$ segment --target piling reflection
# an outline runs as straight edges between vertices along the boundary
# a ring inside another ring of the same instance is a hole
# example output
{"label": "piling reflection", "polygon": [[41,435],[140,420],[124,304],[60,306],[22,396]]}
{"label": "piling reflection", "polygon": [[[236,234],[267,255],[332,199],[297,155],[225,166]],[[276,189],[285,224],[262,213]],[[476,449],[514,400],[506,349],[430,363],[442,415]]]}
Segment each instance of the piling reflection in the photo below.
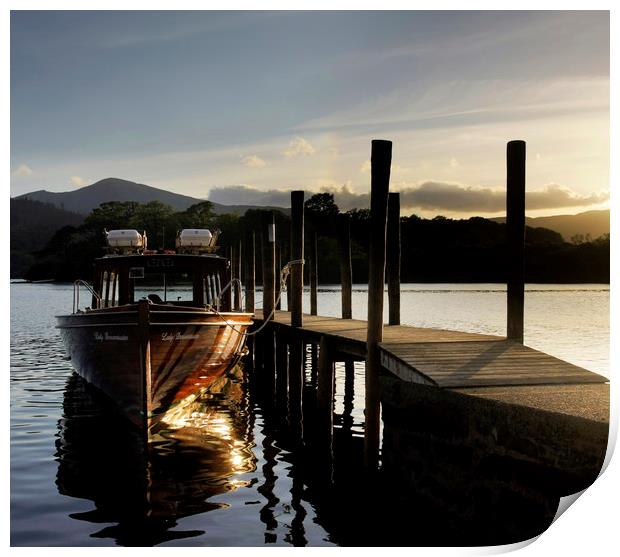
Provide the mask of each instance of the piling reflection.
{"label": "piling reflection", "polygon": [[237,477],[254,469],[255,461],[252,451],[252,426],[248,411],[247,393],[239,376],[221,378],[206,392],[188,399],[167,414],[149,442],[116,411],[110,402],[78,376],[74,374],[68,381],[63,402],[63,417],[60,421],[56,443],[58,467],[56,483],[60,494],[92,501],[95,508],[86,512],[70,514],[72,519],[107,525],[92,533],[91,537],[112,538],[121,546],[150,546],[173,540],[203,535],[203,530],[186,530],[175,528],[181,518],[226,507],[216,497],[248,484]]}
{"label": "piling reflection", "polygon": [[[283,404],[274,385],[289,385],[291,365],[288,346],[272,368],[256,358],[247,357],[245,372],[217,381],[206,394],[191,397],[167,412],[147,443],[107,401],[76,375],[70,378],[64,396],[63,417],[59,424],[57,442],[57,484],[60,494],[93,502],[93,509],[70,514],[70,518],[95,524],[91,537],[109,539],[124,546],[181,545],[310,545],[377,546],[461,545],[500,538],[488,535],[486,523],[459,516],[471,498],[480,503],[480,495],[470,496],[467,491],[443,492],[441,478],[432,483],[432,472],[445,464],[446,458],[426,444],[416,447],[420,458],[407,461],[403,443],[409,439],[411,425],[402,426],[398,413],[384,412],[383,467],[370,471],[364,467],[363,408],[359,408],[364,371],[349,361],[335,364],[334,409],[332,427],[325,429],[324,410],[318,403],[318,376],[309,369],[314,358],[310,349],[301,375],[301,391]],[[514,524],[522,524],[520,506],[512,512]],[[229,529],[224,536],[212,524],[225,524]],[[424,494],[439,493],[435,504]],[[510,511],[510,501],[496,508]],[[423,415],[418,421],[421,428],[426,423]]]}

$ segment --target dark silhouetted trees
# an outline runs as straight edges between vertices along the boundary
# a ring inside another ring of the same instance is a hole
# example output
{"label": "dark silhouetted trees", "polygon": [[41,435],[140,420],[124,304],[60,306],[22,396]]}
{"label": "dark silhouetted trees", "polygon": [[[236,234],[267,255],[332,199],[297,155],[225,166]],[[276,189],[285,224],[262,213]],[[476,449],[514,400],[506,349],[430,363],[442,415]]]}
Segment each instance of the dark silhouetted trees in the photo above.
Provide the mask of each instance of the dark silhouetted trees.
{"label": "dark silhouetted trees", "polygon": [[[134,228],[147,231],[150,248],[173,248],[177,229],[184,228],[208,228],[220,230],[221,254],[229,246],[245,242],[247,231],[256,231],[257,267],[257,282],[261,280],[260,258],[261,222],[263,210],[253,209],[240,216],[232,214],[214,215],[210,202],[201,202],[177,213],[169,206],[156,201],[151,203],[115,202],[102,204],[87,217],[83,225],[64,227],[57,231],[45,248],[32,256],[32,264],[25,277],[33,280],[42,279],[72,280],[76,278],[91,279],[92,260],[104,254],[103,228]],[[440,217],[425,219],[413,215],[401,218],[402,255],[401,282],[505,282],[507,261],[505,227],[502,223],[478,217],[456,220]],[[560,234],[547,229],[526,227],[526,282],[609,282],[609,234],[593,241],[582,241],[576,244],[564,242]],[[340,281],[335,218],[339,210],[330,193],[312,195],[306,202],[307,230],[317,230],[319,280],[323,285]],[[367,281],[370,210],[350,210],[353,277],[355,284]],[[282,212],[275,211],[277,241],[283,264],[290,259],[290,218]]]}

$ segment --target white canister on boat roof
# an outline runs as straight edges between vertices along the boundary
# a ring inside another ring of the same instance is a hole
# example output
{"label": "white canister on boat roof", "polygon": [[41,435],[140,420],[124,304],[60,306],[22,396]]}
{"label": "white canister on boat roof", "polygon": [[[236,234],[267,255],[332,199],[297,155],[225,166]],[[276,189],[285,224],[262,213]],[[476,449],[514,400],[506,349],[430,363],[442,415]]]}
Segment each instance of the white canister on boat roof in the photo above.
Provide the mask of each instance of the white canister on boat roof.
{"label": "white canister on boat roof", "polygon": [[107,239],[109,247],[135,247],[140,248],[144,247],[144,237],[137,230],[125,229],[120,230],[110,230],[107,234]]}
{"label": "white canister on boat roof", "polygon": [[213,236],[209,229],[184,229],[180,231],[177,240],[177,247],[210,247]]}

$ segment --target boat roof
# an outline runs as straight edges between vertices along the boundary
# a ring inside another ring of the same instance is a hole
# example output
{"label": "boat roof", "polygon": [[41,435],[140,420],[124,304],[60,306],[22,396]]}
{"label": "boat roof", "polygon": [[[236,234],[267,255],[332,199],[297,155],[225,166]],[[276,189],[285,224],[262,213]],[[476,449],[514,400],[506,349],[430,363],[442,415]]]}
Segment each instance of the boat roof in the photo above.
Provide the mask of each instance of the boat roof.
{"label": "boat roof", "polygon": [[212,253],[190,254],[181,254],[174,252],[166,252],[162,253],[159,252],[155,253],[151,253],[139,254],[135,253],[125,254],[107,254],[101,257],[95,259],[95,261],[124,260],[135,259],[136,261],[140,260],[144,260],[152,258],[177,258],[189,261],[193,259],[198,261],[208,259],[225,260],[228,258]]}

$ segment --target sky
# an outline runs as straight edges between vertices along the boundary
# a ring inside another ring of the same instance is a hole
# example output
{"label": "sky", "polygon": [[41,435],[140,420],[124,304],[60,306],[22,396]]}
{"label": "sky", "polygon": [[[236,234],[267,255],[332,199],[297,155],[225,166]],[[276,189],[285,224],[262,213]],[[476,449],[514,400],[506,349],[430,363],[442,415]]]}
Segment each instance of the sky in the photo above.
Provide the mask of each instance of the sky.
{"label": "sky", "polygon": [[514,138],[527,141],[527,213],[531,216],[572,213],[609,207],[609,12],[568,11],[216,12],[13,11],[11,15],[11,196],[37,190],[70,191],[112,176],[226,204],[290,205],[290,189],[333,192],[341,209],[367,206],[370,183],[370,147],[372,138],[393,140],[391,191],[401,191],[402,213],[459,218],[502,215],[505,211],[505,144]]}

